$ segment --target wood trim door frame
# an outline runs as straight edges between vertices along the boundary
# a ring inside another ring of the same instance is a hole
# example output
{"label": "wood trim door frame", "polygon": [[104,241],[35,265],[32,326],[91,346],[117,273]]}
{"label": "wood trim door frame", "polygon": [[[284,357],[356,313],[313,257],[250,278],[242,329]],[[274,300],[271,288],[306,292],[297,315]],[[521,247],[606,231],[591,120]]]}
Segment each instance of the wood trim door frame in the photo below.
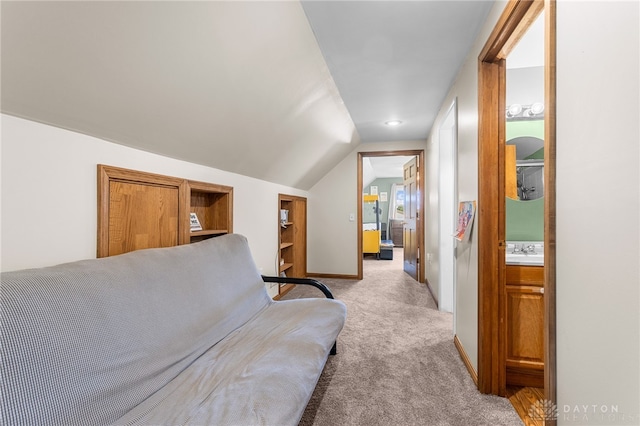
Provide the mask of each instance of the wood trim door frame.
{"label": "wood trim door frame", "polygon": [[424,174],[424,149],[417,149],[415,150],[377,151],[369,152],[358,152],[357,163],[357,219],[358,227],[357,236],[358,258],[358,268],[357,279],[363,280],[363,246],[362,242],[363,194],[363,158],[368,157],[399,156],[418,156],[419,179],[418,184],[418,205],[419,213],[416,225],[418,236],[418,258],[419,262],[418,269],[418,282],[425,283],[424,240],[425,240],[424,229],[424,213],[425,209],[424,194],[425,183]]}
{"label": "wood trim door frame", "polygon": [[555,119],[556,15],[555,0],[510,0],[489,37],[478,59],[478,106],[479,110],[478,149],[478,247],[478,387],[481,392],[505,396],[506,391],[505,346],[505,298],[503,292],[505,276],[505,225],[504,176],[506,57],[539,14],[543,11],[545,18],[545,173],[545,278],[544,282],[545,300],[545,399],[556,404],[556,392],[555,277],[556,273],[555,256],[555,170],[556,124]]}

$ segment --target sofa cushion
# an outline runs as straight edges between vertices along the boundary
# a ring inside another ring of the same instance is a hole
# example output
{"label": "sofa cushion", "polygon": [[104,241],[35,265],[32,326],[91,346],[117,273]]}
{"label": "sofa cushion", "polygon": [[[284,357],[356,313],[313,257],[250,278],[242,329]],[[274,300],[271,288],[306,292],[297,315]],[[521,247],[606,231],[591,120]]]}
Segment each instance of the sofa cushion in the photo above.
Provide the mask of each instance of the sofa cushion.
{"label": "sofa cushion", "polygon": [[206,352],[169,384],[115,423],[120,425],[181,424],[208,425],[297,425],[312,394],[333,343],[344,324],[346,309],[342,302],[323,298],[275,302],[221,342]]}
{"label": "sofa cushion", "polygon": [[274,303],[267,294],[244,237],[237,235],[228,235],[194,244],[162,249],[142,250],[108,258],[87,260],[40,269],[3,273],[0,300],[2,315],[0,334],[1,413],[5,424],[107,424],[115,421],[172,381],[195,360],[221,340]]}

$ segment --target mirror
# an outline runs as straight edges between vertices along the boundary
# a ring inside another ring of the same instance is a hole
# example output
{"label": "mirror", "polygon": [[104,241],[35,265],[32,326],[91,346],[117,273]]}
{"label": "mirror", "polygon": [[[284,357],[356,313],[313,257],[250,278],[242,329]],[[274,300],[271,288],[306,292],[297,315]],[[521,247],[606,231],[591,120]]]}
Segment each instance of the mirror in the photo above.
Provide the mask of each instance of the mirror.
{"label": "mirror", "polygon": [[533,119],[516,121],[507,120],[506,141],[506,193],[508,197],[522,201],[527,201],[542,198],[544,194],[544,120],[537,117]]}
{"label": "mirror", "polygon": [[506,240],[511,241],[544,241],[544,128],[545,124],[544,97],[544,14],[540,15],[509,54],[506,61],[506,88],[505,183],[505,210]]}

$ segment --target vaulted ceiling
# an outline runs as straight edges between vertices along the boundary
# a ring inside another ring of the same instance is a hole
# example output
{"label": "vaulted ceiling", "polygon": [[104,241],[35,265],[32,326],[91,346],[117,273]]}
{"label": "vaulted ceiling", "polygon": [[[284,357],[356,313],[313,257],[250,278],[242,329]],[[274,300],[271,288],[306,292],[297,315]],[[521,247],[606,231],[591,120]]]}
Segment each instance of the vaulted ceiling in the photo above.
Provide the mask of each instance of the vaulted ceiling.
{"label": "vaulted ceiling", "polygon": [[[1,105],[3,113],[57,126],[158,154],[303,189],[311,187],[360,143],[426,139],[439,107],[493,2],[477,1],[315,1],[89,2],[45,2],[2,1],[1,6]],[[402,125],[389,128],[384,121],[401,119]]]}

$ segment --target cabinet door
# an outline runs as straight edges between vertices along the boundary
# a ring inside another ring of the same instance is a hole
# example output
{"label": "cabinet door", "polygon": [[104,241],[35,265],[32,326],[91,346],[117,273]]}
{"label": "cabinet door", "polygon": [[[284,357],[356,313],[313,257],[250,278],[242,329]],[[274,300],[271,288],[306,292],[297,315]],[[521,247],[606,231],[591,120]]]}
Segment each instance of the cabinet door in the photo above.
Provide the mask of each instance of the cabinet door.
{"label": "cabinet door", "polygon": [[182,221],[180,217],[181,205],[186,187],[183,179],[126,169],[103,165],[98,165],[98,226],[97,257],[107,257],[141,249],[167,247],[178,245],[182,228]]}
{"label": "cabinet door", "polygon": [[170,247],[178,244],[179,212],[179,199],[178,188],[147,185],[115,181],[110,183],[109,218],[109,243],[108,255],[112,256],[140,249]]}
{"label": "cabinet door", "polygon": [[526,286],[508,285],[506,291],[506,336],[507,340],[506,347],[507,384],[515,385],[541,387],[543,381],[544,363],[544,297],[541,286]]}

